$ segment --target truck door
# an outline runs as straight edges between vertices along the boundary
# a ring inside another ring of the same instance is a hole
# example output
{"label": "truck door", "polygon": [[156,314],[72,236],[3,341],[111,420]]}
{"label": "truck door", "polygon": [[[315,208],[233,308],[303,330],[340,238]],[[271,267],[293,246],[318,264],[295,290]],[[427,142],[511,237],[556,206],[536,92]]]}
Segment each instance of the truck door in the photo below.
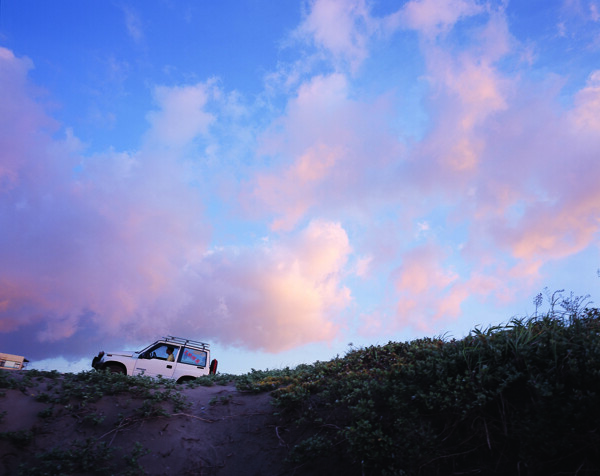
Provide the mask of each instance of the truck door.
{"label": "truck door", "polygon": [[[144,375],[154,377],[160,375],[165,378],[171,378],[174,372],[178,353],[180,349],[179,346],[168,344],[158,344],[144,352],[137,360],[133,371],[133,375]],[[171,353],[173,356],[173,360],[168,360]]]}

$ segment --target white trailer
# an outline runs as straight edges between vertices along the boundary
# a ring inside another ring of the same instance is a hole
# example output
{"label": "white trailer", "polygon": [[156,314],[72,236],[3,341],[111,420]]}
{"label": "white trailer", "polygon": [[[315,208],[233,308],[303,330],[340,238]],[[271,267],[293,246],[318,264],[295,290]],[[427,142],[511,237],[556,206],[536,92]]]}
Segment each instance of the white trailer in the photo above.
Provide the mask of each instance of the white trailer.
{"label": "white trailer", "polygon": [[0,353],[0,369],[11,370],[20,370],[24,368],[29,361],[25,357],[11,354],[4,353]]}

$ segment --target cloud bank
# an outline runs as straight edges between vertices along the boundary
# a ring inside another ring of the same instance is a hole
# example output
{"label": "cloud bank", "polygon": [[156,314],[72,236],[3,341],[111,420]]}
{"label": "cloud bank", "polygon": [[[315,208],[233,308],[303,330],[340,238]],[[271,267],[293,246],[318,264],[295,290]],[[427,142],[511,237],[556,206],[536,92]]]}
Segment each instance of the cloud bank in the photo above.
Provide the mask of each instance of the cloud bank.
{"label": "cloud bank", "polygon": [[172,88],[158,87],[155,93],[157,109],[148,113],[150,127],[143,146],[138,151],[84,155],[80,144],[71,135],[57,140],[54,124],[41,105],[30,97],[27,73],[32,63],[2,48],[2,112],[2,147],[4,158],[0,175],[2,186],[0,300],[0,330],[5,334],[22,328],[35,330],[35,340],[60,341],[87,330],[113,337],[125,329],[139,339],[156,337],[157,332],[207,335],[226,343],[275,352],[308,342],[332,339],[342,323],[336,322],[335,311],[344,308],[350,300],[349,290],[341,284],[341,274],[350,250],[348,238],[339,223],[314,220],[295,236],[249,248],[210,249],[211,226],[205,222],[200,192],[181,149],[207,130],[213,118],[204,108],[212,86],[208,84]]}

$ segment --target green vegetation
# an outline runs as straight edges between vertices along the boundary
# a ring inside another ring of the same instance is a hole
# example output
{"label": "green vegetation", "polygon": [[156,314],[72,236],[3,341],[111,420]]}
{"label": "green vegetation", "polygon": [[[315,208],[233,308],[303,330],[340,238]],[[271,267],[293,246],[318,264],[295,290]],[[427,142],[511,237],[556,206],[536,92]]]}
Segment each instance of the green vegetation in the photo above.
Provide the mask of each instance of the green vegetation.
{"label": "green vegetation", "polygon": [[[56,448],[46,452],[35,455],[33,464],[21,465],[18,476],[66,476],[74,474],[91,474],[98,475],[115,474],[115,448],[111,448],[108,443],[98,441],[92,438],[82,441],[76,441],[66,449]],[[117,473],[126,476],[136,476],[146,474],[139,463],[138,459],[149,452],[137,441],[130,453],[123,455],[123,459],[126,469]]]}
{"label": "green vegetation", "polygon": [[47,452],[35,455],[33,464],[21,466],[19,476],[58,476],[75,474],[79,473],[94,474],[111,474],[111,462],[114,450],[108,446],[106,442],[99,442],[93,439],[88,439],[85,441],[77,441],[65,449],[61,448],[55,448]]}
{"label": "green vegetation", "polygon": [[204,386],[208,387],[216,385],[220,385],[225,386],[240,377],[235,375],[226,373],[224,374],[219,373],[215,375],[208,375],[202,376],[184,383],[190,387]]}
{"label": "green vegetation", "polygon": [[11,442],[14,446],[19,447],[24,447],[29,445],[33,439],[33,435],[31,431],[23,430],[17,431],[0,432],[0,439],[6,440]]}
{"label": "green vegetation", "polygon": [[213,397],[209,402],[209,405],[216,405],[218,404],[223,405],[227,405],[232,402],[233,397],[234,396],[230,394],[226,396]]}
{"label": "green vegetation", "polygon": [[298,465],[322,457],[322,464],[335,457],[349,465],[338,469],[346,474],[384,475],[515,474],[540,475],[595,474],[600,465],[598,450],[600,446],[600,310],[594,309],[567,315],[552,313],[545,316],[512,320],[508,325],[473,331],[462,340],[431,338],[351,350],[345,357],[281,371],[249,374],[237,381],[250,391],[273,389],[274,404],[306,435],[292,450],[288,461]]}
{"label": "green vegetation", "polygon": [[[162,411],[157,408],[161,402],[171,402],[174,411],[180,411],[188,406],[178,390],[178,385],[170,379],[155,379],[143,376],[130,377],[120,374],[106,372],[88,371],[75,374],[68,373],[61,376],[60,380],[46,385],[46,391],[37,392],[34,397],[37,402],[63,405],[68,410],[81,409],[101,399],[103,396],[125,394],[135,399],[142,399],[146,407],[141,412],[148,416],[150,406],[157,415]],[[55,372],[28,370],[20,380],[5,372],[0,373],[0,387],[13,389],[18,388],[25,392],[29,389],[38,387],[38,381],[47,377],[55,379]]]}

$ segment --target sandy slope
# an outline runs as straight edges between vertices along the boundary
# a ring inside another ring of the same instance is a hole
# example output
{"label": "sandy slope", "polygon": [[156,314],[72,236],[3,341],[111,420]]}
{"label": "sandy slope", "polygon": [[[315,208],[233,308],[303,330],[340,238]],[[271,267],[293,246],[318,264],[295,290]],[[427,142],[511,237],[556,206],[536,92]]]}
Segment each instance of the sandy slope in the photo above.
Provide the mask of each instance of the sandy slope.
{"label": "sandy slope", "polygon": [[[256,394],[240,393],[233,385],[189,388],[180,390],[190,404],[185,410],[174,411],[169,402],[160,404],[171,416],[140,417],[140,409],[144,402],[127,394],[104,396],[100,400],[85,404],[79,401],[62,404],[36,401],[40,392],[51,391],[56,382],[41,378],[35,387],[21,389],[2,389],[4,396],[0,397],[0,412],[6,412],[0,422],[0,431],[6,435],[14,435],[21,430],[31,432],[32,437],[28,444],[20,444],[15,438],[5,437],[0,440],[0,474],[19,475],[19,465],[39,466],[40,460],[33,457],[55,448],[63,450],[70,448],[75,441],[104,442],[114,450],[110,462],[115,474],[128,474],[171,475],[258,475],[301,474],[284,464],[290,432],[276,417],[268,393]],[[137,459],[137,464],[143,471],[135,470],[136,464],[128,465],[123,457],[133,454],[137,442],[148,452]]]}

